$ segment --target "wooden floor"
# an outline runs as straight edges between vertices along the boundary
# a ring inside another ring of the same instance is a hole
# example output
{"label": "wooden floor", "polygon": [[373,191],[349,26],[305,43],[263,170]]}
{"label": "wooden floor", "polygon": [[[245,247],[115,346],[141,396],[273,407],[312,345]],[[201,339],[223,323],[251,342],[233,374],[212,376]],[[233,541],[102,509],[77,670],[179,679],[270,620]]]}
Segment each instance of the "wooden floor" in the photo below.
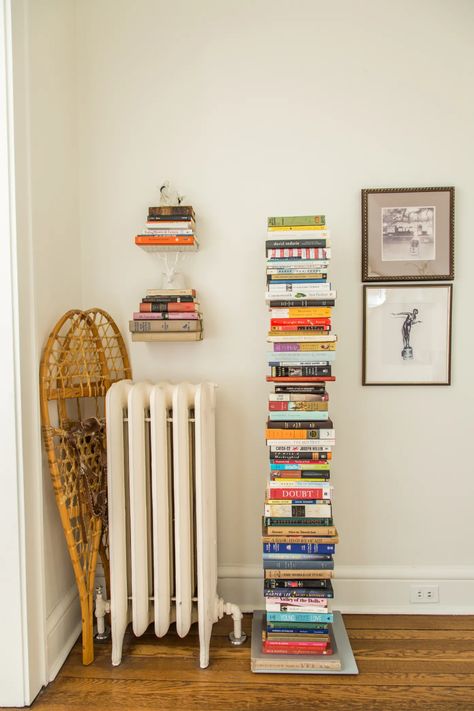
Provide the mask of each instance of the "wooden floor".
{"label": "wooden floor", "polygon": [[[226,637],[231,628],[231,621],[227,618],[216,625],[211,644],[211,664],[207,670],[199,670],[197,630],[181,641],[174,633],[159,641],[150,633],[138,639],[130,635],[125,639],[123,664],[114,668],[110,662],[110,644],[96,647],[96,661],[88,667],[82,667],[79,644],[75,646],[56,680],[40,694],[32,707],[34,711],[45,709],[72,711],[156,709],[160,711],[306,711],[363,709],[367,711],[437,711],[474,710],[474,617],[430,616],[345,615],[344,619],[360,672],[359,676],[273,675],[250,673],[250,640],[241,648],[231,647]],[[246,614],[243,628],[250,634],[251,616]]]}

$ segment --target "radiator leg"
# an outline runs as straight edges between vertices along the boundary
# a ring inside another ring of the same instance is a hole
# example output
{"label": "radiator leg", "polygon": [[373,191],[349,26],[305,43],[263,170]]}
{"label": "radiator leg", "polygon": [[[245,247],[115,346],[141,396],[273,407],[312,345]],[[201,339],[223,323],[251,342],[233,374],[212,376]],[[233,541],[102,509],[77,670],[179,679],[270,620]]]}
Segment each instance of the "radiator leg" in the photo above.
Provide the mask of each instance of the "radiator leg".
{"label": "radiator leg", "polygon": [[122,660],[122,654],[123,642],[125,634],[126,626],[125,628],[118,630],[112,630],[112,653],[111,657],[113,666],[119,666]]}
{"label": "radiator leg", "polygon": [[237,605],[230,603],[225,603],[224,608],[224,613],[232,615],[233,620],[234,624],[234,628],[233,632],[229,634],[229,639],[232,644],[237,646],[242,644],[247,640],[247,635],[242,631],[241,626],[241,622],[243,615],[240,609]]}

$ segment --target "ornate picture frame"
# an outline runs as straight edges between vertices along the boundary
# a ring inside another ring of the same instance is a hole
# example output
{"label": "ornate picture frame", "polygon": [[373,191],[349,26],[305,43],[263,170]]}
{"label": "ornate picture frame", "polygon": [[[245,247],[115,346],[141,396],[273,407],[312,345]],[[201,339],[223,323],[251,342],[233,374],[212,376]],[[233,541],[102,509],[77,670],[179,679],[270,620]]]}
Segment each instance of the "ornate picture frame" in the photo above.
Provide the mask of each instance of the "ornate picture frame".
{"label": "ornate picture frame", "polygon": [[454,280],[454,187],[427,187],[423,188],[379,188],[362,190],[362,282]]}
{"label": "ornate picture frame", "polygon": [[363,350],[362,385],[451,385],[451,340],[452,284],[415,285],[411,284],[386,284],[382,285],[363,285]]}

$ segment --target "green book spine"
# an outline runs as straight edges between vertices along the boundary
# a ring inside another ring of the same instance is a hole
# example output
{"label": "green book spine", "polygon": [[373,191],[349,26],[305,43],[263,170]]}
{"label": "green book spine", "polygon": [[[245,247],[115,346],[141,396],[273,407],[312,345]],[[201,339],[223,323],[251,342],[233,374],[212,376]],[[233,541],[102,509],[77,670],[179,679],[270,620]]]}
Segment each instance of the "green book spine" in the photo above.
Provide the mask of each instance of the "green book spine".
{"label": "green book spine", "polygon": [[310,216],[276,216],[268,217],[268,227],[304,226],[311,226],[315,225],[320,226],[324,226],[326,222],[324,215],[312,215]]}

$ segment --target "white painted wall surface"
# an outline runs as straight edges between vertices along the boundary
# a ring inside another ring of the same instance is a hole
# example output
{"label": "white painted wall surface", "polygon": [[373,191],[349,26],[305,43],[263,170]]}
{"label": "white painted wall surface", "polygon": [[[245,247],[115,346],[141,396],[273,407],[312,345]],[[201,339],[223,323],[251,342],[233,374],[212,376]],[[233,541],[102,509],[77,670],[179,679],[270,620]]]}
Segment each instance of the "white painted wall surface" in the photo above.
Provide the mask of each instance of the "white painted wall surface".
{"label": "white painted wall surface", "polygon": [[64,311],[81,305],[80,251],[77,206],[77,141],[75,93],[75,17],[73,0],[15,0],[13,7],[15,131],[15,146],[19,267],[19,304],[22,357],[30,361],[22,385],[22,397],[24,416],[23,433],[27,443],[25,470],[25,495],[40,502],[42,509],[44,538],[37,536],[30,544],[44,549],[44,619],[37,622],[47,629],[37,636],[37,643],[46,641],[46,679],[54,677],[80,630],[80,613],[74,577],[55,501],[46,459],[41,464],[42,448],[40,438],[38,372],[42,349],[53,326]]}
{"label": "white painted wall surface", "polygon": [[[133,236],[144,221],[148,204],[156,204],[160,179],[170,178],[186,195],[196,209],[201,252],[186,258],[185,271],[201,298],[206,340],[195,344],[129,344],[135,378],[209,380],[218,382],[219,547],[221,571],[250,603],[258,603],[260,584],[251,583],[260,563],[260,519],[267,462],[263,436],[266,406],[265,361],[264,250],[266,216],[273,214],[326,213],[334,238],[333,280],[338,289],[337,330],[340,336],[336,384],[329,386],[338,441],[334,463],[335,513],[341,537],[337,558],[342,605],[402,606],[408,603],[408,580],[397,595],[391,579],[429,575],[467,580],[448,587],[441,602],[455,609],[473,607],[474,478],[471,453],[473,380],[471,319],[474,205],[472,184],[474,99],[472,86],[474,6],[469,0],[338,1],[221,0],[140,0],[83,0],[77,4],[80,224],[84,305],[102,305],[117,319],[123,332],[145,289],[157,285],[158,260],[133,246]],[[456,278],[454,292],[453,383],[451,387],[361,387],[362,288],[360,282],[360,189],[364,187],[450,185],[456,186]],[[387,578],[383,593],[358,592],[368,570],[372,578]]]}
{"label": "white painted wall surface", "polygon": [[[205,320],[205,341],[193,344],[133,344],[129,349],[136,378],[218,382],[218,520],[222,594],[248,608],[261,604],[260,522],[267,463],[263,434],[266,409],[264,271],[264,243],[266,215],[325,211],[334,235],[332,278],[340,294],[336,314],[340,345],[331,408],[338,432],[334,472],[337,521],[341,536],[337,559],[339,607],[362,611],[423,611],[407,604],[409,582],[421,579],[440,581],[441,603],[424,611],[473,612],[474,594],[471,449],[473,377],[470,359],[474,341],[469,326],[473,291],[469,271],[474,255],[469,229],[473,216],[472,186],[474,97],[472,87],[474,6],[467,0],[337,2],[264,0],[175,0],[174,4],[160,0],[26,0],[26,24],[13,29],[27,36],[21,109],[20,182],[18,213],[20,241],[28,231],[31,268],[20,276],[30,284],[33,322],[31,352],[38,356],[48,332],[61,313],[74,306],[102,306],[111,312],[126,335],[127,323],[145,289],[158,283],[159,261],[133,246],[133,235],[144,222],[147,206],[157,202],[158,182],[169,177],[187,195],[197,212],[201,251],[186,258],[184,271],[199,293]],[[360,191],[361,187],[447,185],[456,186],[456,276],[454,292],[453,384],[450,388],[361,387]],[[52,677],[78,629],[79,616],[71,568],[45,467],[44,492],[48,673]],[[447,511],[453,518],[441,524],[440,515]]]}

